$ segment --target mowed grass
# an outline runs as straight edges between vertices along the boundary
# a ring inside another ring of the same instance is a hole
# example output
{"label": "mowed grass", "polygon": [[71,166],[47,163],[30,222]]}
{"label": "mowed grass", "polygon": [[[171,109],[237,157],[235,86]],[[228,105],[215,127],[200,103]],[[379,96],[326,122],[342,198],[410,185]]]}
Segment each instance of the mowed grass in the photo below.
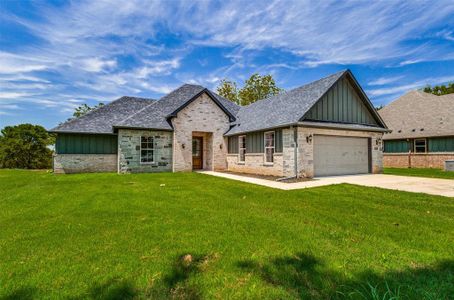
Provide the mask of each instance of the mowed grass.
{"label": "mowed grass", "polygon": [[425,168],[384,168],[384,174],[396,175],[409,176],[423,177],[434,178],[450,179],[454,179],[454,172],[450,172],[442,170],[443,169]]}
{"label": "mowed grass", "polygon": [[340,185],[293,191],[281,191],[196,173],[119,175],[112,174],[55,175],[44,172],[0,170],[0,298],[9,299],[27,298],[106,299],[322,299],[334,298],[374,299],[374,292],[382,299],[449,299],[454,295],[454,199],[441,197],[348,185]]}

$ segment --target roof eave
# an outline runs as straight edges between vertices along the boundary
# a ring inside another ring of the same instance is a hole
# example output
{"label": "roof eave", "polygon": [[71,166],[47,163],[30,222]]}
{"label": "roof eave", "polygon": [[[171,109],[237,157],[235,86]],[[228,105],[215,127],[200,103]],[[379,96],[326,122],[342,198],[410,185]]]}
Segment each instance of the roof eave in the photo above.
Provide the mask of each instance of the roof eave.
{"label": "roof eave", "polygon": [[376,127],[363,124],[338,123],[331,123],[315,122],[305,121],[301,121],[297,123],[300,126],[305,127],[324,128],[349,130],[360,131],[365,131],[386,132],[392,132],[389,129],[380,127]]}

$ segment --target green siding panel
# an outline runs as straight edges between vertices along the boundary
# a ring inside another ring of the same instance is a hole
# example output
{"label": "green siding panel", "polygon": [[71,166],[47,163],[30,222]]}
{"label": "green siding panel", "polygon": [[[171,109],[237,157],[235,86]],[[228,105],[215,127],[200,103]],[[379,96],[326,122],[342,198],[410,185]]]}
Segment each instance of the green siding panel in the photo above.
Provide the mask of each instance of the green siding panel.
{"label": "green siding panel", "polygon": [[[264,131],[260,131],[256,132],[246,133],[246,153],[264,153]],[[282,129],[274,129],[275,135],[275,152],[283,152],[283,140]],[[238,135],[228,137],[228,153],[232,154],[236,154],[239,152],[238,147]]]}
{"label": "green siding panel", "polygon": [[232,136],[228,137],[228,153],[233,154],[237,154],[239,152],[238,145],[238,135],[234,136]]}
{"label": "green siding panel", "polygon": [[323,121],[349,123],[372,125],[378,125],[371,112],[364,103],[349,81],[348,79],[343,78],[336,83],[311,109],[305,116],[305,120]]}
{"label": "green siding panel", "polygon": [[428,144],[428,151],[431,152],[454,152],[454,136],[452,137],[428,138],[430,139],[427,140]]}
{"label": "green siding panel", "polygon": [[385,141],[384,142],[384,152],[387,153],[404,153],[408,152],[411,148],[411,143],[406,140],[387,140]]}
{"label": "green siding panel", "polygon": [[57,154],[117,154],[117,135],[100,135],[78,134],[58,134],[56,142],[56,150]]}

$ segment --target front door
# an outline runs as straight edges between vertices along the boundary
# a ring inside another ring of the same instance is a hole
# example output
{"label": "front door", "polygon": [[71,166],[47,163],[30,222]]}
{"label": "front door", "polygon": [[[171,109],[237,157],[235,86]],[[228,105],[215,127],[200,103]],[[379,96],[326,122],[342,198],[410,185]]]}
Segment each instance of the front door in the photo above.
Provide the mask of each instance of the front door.
{"label": "front door", "polygon": [[201,137],[193,137],[192,140],[192,159],[193,169],[203,169],[203,138]]}

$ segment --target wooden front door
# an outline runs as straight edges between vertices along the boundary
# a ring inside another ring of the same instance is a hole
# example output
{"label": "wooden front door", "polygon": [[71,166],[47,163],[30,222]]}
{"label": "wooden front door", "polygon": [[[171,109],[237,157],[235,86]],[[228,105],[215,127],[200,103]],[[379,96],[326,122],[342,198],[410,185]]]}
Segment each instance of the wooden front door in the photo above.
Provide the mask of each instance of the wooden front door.
{"label": "wooden front door", "polygon": [[203,169],[203,138],[201,137],[193,137],[192,140],[192,159],[193,169]]}

